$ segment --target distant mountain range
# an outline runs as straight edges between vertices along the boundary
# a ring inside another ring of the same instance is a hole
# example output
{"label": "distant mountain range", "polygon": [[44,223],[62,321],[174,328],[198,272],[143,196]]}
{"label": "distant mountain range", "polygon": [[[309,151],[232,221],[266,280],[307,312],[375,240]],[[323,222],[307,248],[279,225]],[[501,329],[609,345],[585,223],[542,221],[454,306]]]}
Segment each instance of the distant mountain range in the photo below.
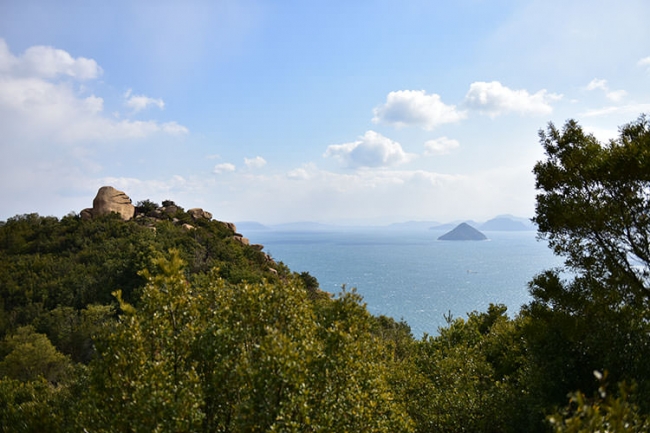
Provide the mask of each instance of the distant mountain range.
{"label": "distant mountain range", "polygon": [[[463,222],[481,231],[532,231],[536,230],[536,227],[529,219],[511,216],[512,215],[500,215],[481,224],[471,220]],[[458,225],[458,222],[454,222],[430,227],[431,230],[443,231],[447,231],[452,229]]]}
{"label": "distant mountain range", "polygon": [[441,223],[434,221],[409,221],[380,226],[356,226],[329,224],[325,224],[307,221],[270,225],[266,225],[253,221],[248,221],[236,222],[237,229],[241,232],[266,230],[289,231],[318,231],[365,228],[381,228],[389,230],[424,230],[447,231],[451,230],[463,222],[476,229],[483,231],[532,231],[536,230],[536,226],[528,219],[509,215],[500,215],[482,223],[471,220],[463,221],[456,221],[448,223]]}
{"label": "distant mountain range", "polygon": [[509,217],[497,217],[487,221],[479,226],[479,229],[483,231],[523,231],[534,230],[537,228],[528,220],[525,222],[520,220]]}

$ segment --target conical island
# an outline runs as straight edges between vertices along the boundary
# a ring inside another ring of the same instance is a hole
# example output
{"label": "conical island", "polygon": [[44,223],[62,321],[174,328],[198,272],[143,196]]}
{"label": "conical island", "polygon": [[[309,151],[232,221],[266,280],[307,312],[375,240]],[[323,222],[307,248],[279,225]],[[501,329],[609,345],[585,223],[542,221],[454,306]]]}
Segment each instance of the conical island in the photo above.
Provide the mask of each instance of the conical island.
{"label": "conical island", "polygon": [[461,223],[452,230],[443,235],[438,238],[438,240],[455,241],[468,241],[466,240],[474,241],[487,240],[487,237],[483,233],[466,223]]}

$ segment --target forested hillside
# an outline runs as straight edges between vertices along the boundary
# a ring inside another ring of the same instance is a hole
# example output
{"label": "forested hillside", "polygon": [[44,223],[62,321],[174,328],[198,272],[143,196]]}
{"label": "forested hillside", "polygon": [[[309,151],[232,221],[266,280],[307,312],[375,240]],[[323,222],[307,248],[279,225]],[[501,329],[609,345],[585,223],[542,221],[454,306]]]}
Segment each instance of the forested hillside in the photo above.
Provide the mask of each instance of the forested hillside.
{"label": "forested hillside", "polygon": [[166,202],[163,208],[145,199],[136,206],[134,219],[116,214],[72,214],[60,219],[33,214],[17,216],[0,224],[0,430],[8,432],[253,432],[257,431],[328,432],[533,432],[650,431],[650,283],[650,126],[645,116],[621,128],[619,139],[603,145],[572,120],[559,129],[551,125],[539,135],[547,157],[535,166],[538,192],[535,222],[556,253],[566,259],[565,270],[548,270],[531,280],[532,303],[509,315],[500,305],[459,318],[450,317],[437,335],[414,340],[407,323],[370,315],[355,291],[344,289],[333,296],[319,291],[317,280],[307,273],[297,274],[264,253],[261,246],[248,245],[233,226]]}

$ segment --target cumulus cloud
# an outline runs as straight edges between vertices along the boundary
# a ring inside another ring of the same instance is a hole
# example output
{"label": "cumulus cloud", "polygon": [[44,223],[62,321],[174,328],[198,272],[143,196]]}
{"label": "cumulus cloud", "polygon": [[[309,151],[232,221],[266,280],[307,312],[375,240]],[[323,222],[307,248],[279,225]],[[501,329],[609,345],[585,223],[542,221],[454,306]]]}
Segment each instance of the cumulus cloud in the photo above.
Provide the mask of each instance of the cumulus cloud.
{"label": "cumulus cloud", "polygon": [[[189,132],[187,128],[175,122],[139,121],[119,120],[104,113],[104,98],[93,94],[87,94],[83,87],[76,87],[76,82],[96,78],[101,74],[101,69],[93,59],[74,58],[65,51],[48,47],[39,46],[28,48],[22,56],[13,56],[4,40],[0,39],[0,129],[3,133],[0,138],[5,143],[12,138],[20,137],[21,141],[32,140],[36,142],[45,138],[50,142],[71,142],[120,140],[146,137],[156,133],[171,135],[183,135]],[[129,93],[132,108],[138,110],[151,104],[162,106],[162,100],[139,99]],[[59,80],[63,76],[73,80]]]}
{"label": "cumulus cloud", "polygon": [[291,170],[287,173],[287,178],[295,180],[307,180],[311,177],[310,173],[307,168],[301,167],[303,168],[298,168]]}
{"label": "cumulus cloud", "polygon": [[337,159],[347,166],[352,168],[363,167],[385,167],[400,164],[408,161],[414,158],[414,155],[406,153],[400,144],[374,131],[370,130],[356,141],[342,144],[328,146],[324,156]]}
{"label": "cumulus cloud", "polygon": [[133,110],[134,113],[141,111],[145,109],[150,106],[156,106],[163,111],[165,105],[163,100],[160,98],[152,98],[142,95],[133,95],[130,88],[124,95],[125,101],[125,105]]}
{"label": "cumulus cloud", "polygon": [[220,174],[229,172],[233,172],[237,169],[236,168],[233,164],[229,163],[221,163],[214,166],[213,172],[216,174]]}
{"label": "cumulus cloud", "polygon": [[614,102],[618,102],[622,100],[627,94],[628,93],[624,90],[616,90],[614,91],[610,91],[606,93],[606,97],[610,100]]}
{"label": "cumulus cloud", "polygon": [[20,56],[14,56],[11,52],[4,39],[0,39],[0,72],[13,74],[24,77],[37,77],[51,79],[61,75],[68,76],[80,80],[96,79],[103,71],[98,65],[95,60],[82,57],[74,58],[68,53],[62,50],[47,46],[34,46],[29,48]]}
{"label": "cumulus cloud", "polygon": [[162,131],[167,134],[172,135],[179,135],[188,134],[189,130],[185,126],[181,125],[174,121],[162,123],[160,129]]}
{"label": "cumulus cloud", "polygon": [[587,86],[587,90],[591,91],[597,89],[607,90],[607,80],[603,79],[598,79],[594,78]]}
{"label": "cumulus cloud", "polygon": [[594,79],[587,85],[586,89],[590,91],[597,90],[601,90],[605,92],[605,96],[610,100],[614,102],[618,102],[624,98],[628,93],[624,90],[610,90],[607,84],[607,80],[603,79]]}
{"label": "cumulus cloud", "polygon": [[417,126],[427,130],[431,130],[437,126],[444,124],[458,122],[466,117],[466,113],[457,109],[454,105],[448,105],[442,102],[440,96],[436,94],[432,94],[428,95],[424,90],[402,90],[390,92],[387,97],[386,102],[382,105],[377,107],[373,110],[374,116],[372,120],[375,123],[387,124],[398,127],[411,126]]}
{"label": "cumulus cloud", "polygon": [[266,160],[259,156],[254,157],[256,158],[244,158],[244,162],[247,168],[252,169],[258,169],[266,165]]}
{"label": "cumulus cloud", "polygon": [[504,86],[498,81],[490,82],[475,82],[470,85],[470,88],[465,98],[465,105],[469,108],[493,117],[511,112],[518,113],[522,115],[546,115],[552,113],[552,108],[551,103],[562,98],[562,95],[549,93],[544,89],[532,94],[525,90],[514,90]]}
{"label": "cumulus cloud", "polygon": [[459,147],[460,143],[454,139],[450,139],[445,136],[436,139],[430,140],[424,143],[425,151],[425,155],[441,155],[450,153],[454,149]]}
{"label": "cumulus cloud", "polygon": [[647,57],[640,59],[637,63],[638,66],[647,67],[649,72],[650,72],[650,56],[648,57]]}

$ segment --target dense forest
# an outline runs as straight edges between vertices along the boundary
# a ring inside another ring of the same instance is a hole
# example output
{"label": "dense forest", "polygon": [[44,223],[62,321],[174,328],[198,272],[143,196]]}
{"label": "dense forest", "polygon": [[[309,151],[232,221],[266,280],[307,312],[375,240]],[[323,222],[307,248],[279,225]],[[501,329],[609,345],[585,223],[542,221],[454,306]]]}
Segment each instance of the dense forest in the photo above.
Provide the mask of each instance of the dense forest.
{"label": "dense forest", "polygon": [[547,156],[534,167],[538,192],[535,221],[540,235],[565,262],[563,269],[542,270],[530,281],[531,302],[515,313],[500,305],[462,317],[450,317],[437,334],[414,339],[407,323],[368,313],[359,294],[344,287],[334,296],[319,290],[317,280],[308,273],[297,274],[242,239],[231,224],[193,215],[171,201],[162,206],[145,199],[135,206],[136,217],[126,222],[117,213],[87,218],[72,213],[60,219],[33,214],[16,216],[0,223],[0,430],[7,432],[346,432],[596,432],[650,432],[650,150],[650,124],[644,116],[620,128],[619,138],[602,144],[571,120],[560,129],[551,124],[539,136]]}

